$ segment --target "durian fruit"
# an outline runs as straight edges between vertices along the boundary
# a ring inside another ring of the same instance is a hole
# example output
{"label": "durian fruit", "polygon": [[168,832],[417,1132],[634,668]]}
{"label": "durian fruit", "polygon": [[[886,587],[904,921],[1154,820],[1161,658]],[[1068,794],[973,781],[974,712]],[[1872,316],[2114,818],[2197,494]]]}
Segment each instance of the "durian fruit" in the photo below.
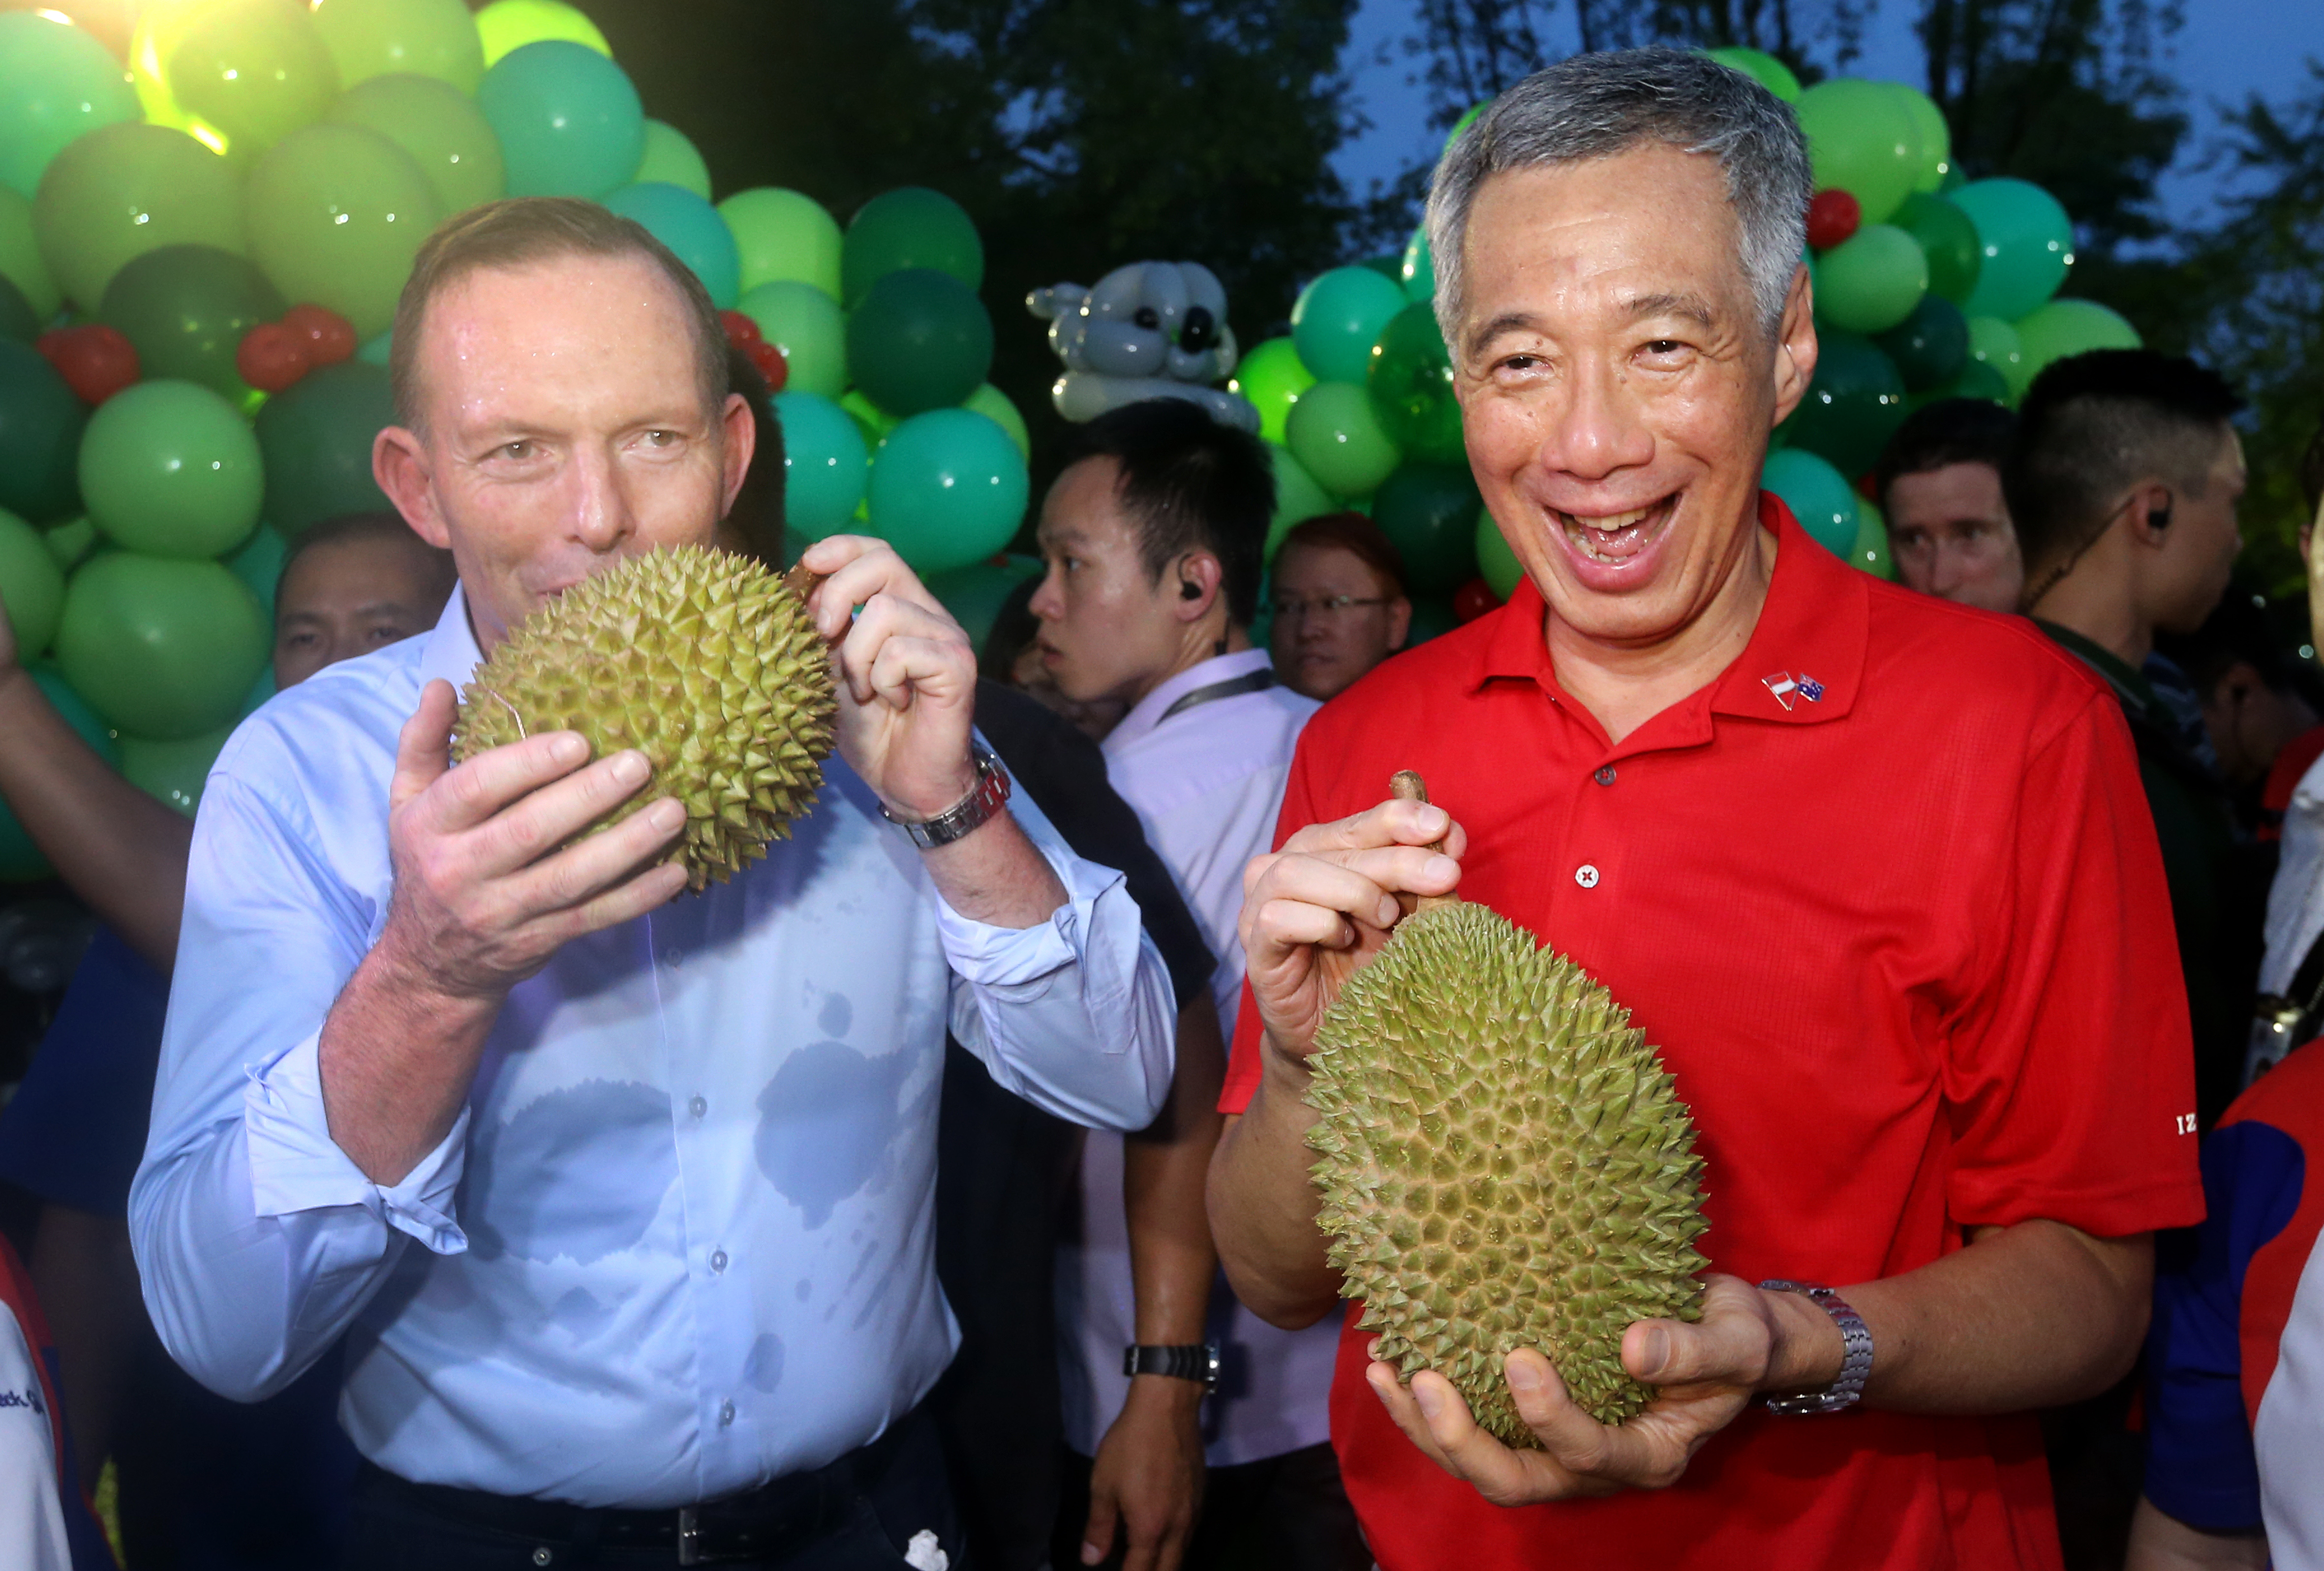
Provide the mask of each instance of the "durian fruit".
{"label": "durian fruit", "polygon": [[832,743],[835,701],[827,647],[807,614],[802,583],[787,581],[753,561],[711,548],[681,547],[635,556],[568,590],[531,614],[502,642],[464,690],[454,740],[454,761],[545,730],[573,730],[588,740],[594,758],[634,746],[654,767],[651,781],[586,832],[605,829],[665,795],[684,801],[687,824],[667,859],[683,864],[693,892],[726,880],[811,807]]}
{"label": "durian fruit", "polygon": [[[1488,908],[1451,898],[1421,900],[1373,960],[1350,977],[1317,1029],[1307,1102],[1323,1116],[1308,1134],[1330,1261],[1343,1273],[1342,1294],[1365,1302],[1359,1328],[1379,1333],[1378,1357],[1409,1377],[1433,1368],[1461,1391],[1479,1425],[1511,1447],[1536,1447],[1506,1389],[1504,1357],[1520,1346],[1542,1350],[1582,1409],[1609,1425],[1637,1413],[1653,1395],[1619,1364],[1622,1333],[1637,1318],[1700,1317],[1700,1162],[1687,1111],[1629,1015],[1585,971]],[[1426,800],[1416,775],[1399,773],[1397,794]]]}

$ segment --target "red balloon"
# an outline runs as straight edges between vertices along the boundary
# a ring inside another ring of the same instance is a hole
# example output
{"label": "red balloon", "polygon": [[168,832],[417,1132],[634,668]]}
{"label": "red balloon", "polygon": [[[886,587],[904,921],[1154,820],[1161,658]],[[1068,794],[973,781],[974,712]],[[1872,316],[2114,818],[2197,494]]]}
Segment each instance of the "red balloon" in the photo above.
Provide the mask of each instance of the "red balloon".
{"label": "red balloon", "polygon": [[754,364],[767,382],[770,393],[783,391],[788,376],[787,359],[778,347],[762,340],[750,345],[748,351]]}
{"label": "red balloon", "polygon": [[296,383],[314,366],[309,339],[282,322],[262,323],[246,333],[237,349],[235,363],[238,374],[250,385],[270,394],[280,393]]}
{"label": "red balloon", "polygon": [[724,309],[718,314],[731,345],[746,348],[763,342],[762,331],[753,318],[737,310]]}
{"label": "red balloon", "polygon": [[1477,619],[1499,607],[1502,602],[1484,579],[1480,576],[1469,580],[1455,590],[1452,598],[1452,607],[1458,621],[1464,624]]}
{"label": "red balloon", "polygon": [[1806,237],[1810,248],[1821,252],[1833,248],[1855,235],[1861,224],[1861,207],[1858,199],[1845,189],[1831,188],[1815,193],[1807,211]]}
{"label": "red balloon", "polygon": [[95,407],[140,380],[140,366],[135,348],[124,335],[110,326],[94,323],[43,332],[34,345],[81,400]]}
{"label": "red balloon", "polygon": [[292,307],[281,319],[281,325],[305,341],[310,368],[337,364],[352,357],[358,345],[355,328],[345,317],[325,307],[307,302]]}

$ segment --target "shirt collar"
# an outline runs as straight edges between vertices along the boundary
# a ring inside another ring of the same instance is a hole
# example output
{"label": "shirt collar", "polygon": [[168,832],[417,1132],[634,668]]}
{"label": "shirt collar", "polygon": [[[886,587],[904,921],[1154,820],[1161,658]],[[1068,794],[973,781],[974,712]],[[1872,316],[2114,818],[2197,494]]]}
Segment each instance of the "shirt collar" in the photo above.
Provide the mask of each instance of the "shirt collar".
{"label": "shirt collar", "polygon": [[2071,629],[2036,618],[2036,625],[2051,639],[2089,666],[2111,686],[2125,707],[2142,716],[2154,717],[2161,709],[2161,700],[2145,675],[2108,649]]}
{"label": "shirt collar", "polygon": [[457,695],[465,686],[483,658],[467,614],[464,588],[456,584],[437,625],[428,636],[421,656],[419,675],[423,688],[428,681],[440,678],[449,683]]}
{"label": "shirt collar", "polygon": [[[1759,493],[1759,523],[1777,536],[1777,556],[1765,602],[1746,650],[1708,689],[1710,713],[1783,724],[1815,724],[1848,714],[1860,684],[1868,639],[1869,592],[1861,574],[1810,537],[1774,492]],[[1522,577],[1481,648],[1470,691],[1499,676],[1533,681],[1554,699],[1563,699],[1544,634],[1545,602],[1529,578]]]}
{"label": "shirt collar", "polygon": [[1166,680],[1132,708],[1104,740],[1104,750],[1111,754],[1156,730],[1172,704],[1186,694],[1211,684],[1231,679],[1255,670],[1271,668],[1271,659],[1266,648],[1255,648],[1209,658]]}

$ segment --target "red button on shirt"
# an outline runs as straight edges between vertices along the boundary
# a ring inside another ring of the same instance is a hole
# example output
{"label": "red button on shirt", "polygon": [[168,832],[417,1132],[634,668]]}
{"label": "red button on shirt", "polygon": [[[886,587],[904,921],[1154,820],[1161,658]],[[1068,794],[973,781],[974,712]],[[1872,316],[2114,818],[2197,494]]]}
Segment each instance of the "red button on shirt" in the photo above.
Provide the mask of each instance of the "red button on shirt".
{"label": "red button on shirt", "polygon": [[[1843,1285],[1906,1272],[1961,1246],[1965,1229],[2047,1217],[2109,1236],[2199,1220],[2190,1034],[2161,863],[2127,733],[2111,695],[2028,624],[1913,594],[1856,572],[1808,538],[1773,497],[1761,498],[1779,553],[1766,606],[1745,655],[1715,682],[1610,746],[1596,719],[1562,694],[1542,637],[1543,600],[1524,583],[1506,608],[1385,665],[1309,721],[1290,775],[1279,835],[1379,804],[1395,768],[1414,767],[1469,832],[1462,887],[1600,977],[1659,1049],[1699,1126],[1711,1268],[1752,1281],[1778,1276]],[[1409,1446],[1363,1383],[1363,1337],[1342,1340],[1333,1426],[1349,1489],[1384,1571],[1710,1566],[2053,1568],[2060,1561],[2038,1433],[2031,1419],[1929,1418],[1859,1410],[1832,1418],[1782,1420],[1756,1409],[1708,1443],[1674,1489],[1510,1511],[1488,1505]],[[1240,1112],[1258,1083],[1257,1022],[1247,995],[1223,1106]]]}

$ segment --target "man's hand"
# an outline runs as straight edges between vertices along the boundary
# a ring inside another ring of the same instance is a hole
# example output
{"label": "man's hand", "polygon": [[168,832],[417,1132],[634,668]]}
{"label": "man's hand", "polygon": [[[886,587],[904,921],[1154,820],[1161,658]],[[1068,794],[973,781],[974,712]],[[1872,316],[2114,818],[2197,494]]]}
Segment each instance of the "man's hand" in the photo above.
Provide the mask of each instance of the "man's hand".
{"label": "man's hand", "polygon": [[1199,1428],[1200,1385],[1159,1375],[1134,1376],[1125,1405],[1100,1443],[1091,1478],[1091,1504],[1080,1554],[1084,1566],[1098,1566],[1112,1551],[1118,1522],[1127,1538],[1123,1571],[1176,1571],[1199,1516],[1205,1469]]}
{"label": "man's hand", "polygon": [[969,745],[977,669],[975,651],[964,632],[887,543],[868,537],[835,535],[815,544],[801,556],[801,566],[826,577],[807,601],[817,630],[835,644],[839,688],[838,747],[844,758],[898,816],[922,820],[944,812],[968,795],[977,779]]}
{"label": "man's hand", "polygon": [[[1449,894],[1458,882],[1466,834],[1442,807],[1392,799],[1355,817],[1301,829],[1275,854],[1252,859],[1245,872],[1246,902],[1239,923],[1252,993],[1269,1040],[1281,1052],[1302,1060],[1313,1051],[1313,1034],[1345,980],[1376,954],[1417,896]],[[1443,853],[1427,849],[1442,839]]]}
{"label": "man's hand", "polygon": [[1444,1471],[1471,1484],[1492,1504],[1517,1505],[1612,1493],[1625,1487],[1660,1488],[1677,1482],[1699,1447],[1741,1414],[1756,1391],[1812,1389],[1838,1377],[1841,1339],[1821,1310],[1799,1299],[1823,1331],[1783,1300],[1798,1296],[1764,1292],[1733,1277],[1711,1276],[1701,1321],[1649,1320],[1632,1324],[1622,1341],[1623,1365],[1637,1379],[1658,1387],[1656,1399],[1618,1428],[1601,1425],[1573,1403],[1546,1356],[1527,1348],[1510,1354],[1504,1365],[1514,1403],[1544,1449],[1513,1451],[1478,1427],[1452,1383],[1432,1371],[1419,1372],[1406,1390],[1389,1364],[1371,1363],[1366,1378],[1402,1431]]}

